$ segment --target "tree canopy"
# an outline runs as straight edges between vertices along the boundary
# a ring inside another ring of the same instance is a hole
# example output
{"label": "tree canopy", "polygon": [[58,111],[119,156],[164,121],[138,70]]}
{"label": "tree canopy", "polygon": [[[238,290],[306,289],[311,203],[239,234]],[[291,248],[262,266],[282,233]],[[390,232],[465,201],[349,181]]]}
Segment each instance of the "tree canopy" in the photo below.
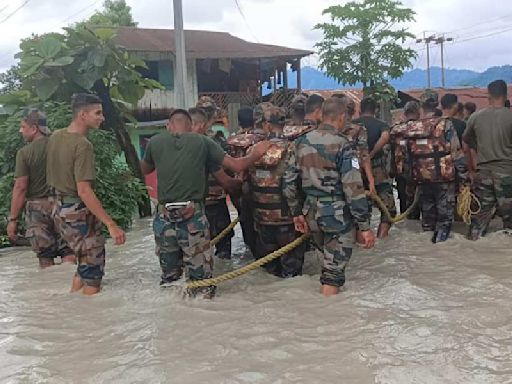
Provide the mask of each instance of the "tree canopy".
{"label": "tree canopy", "polygon": [[330,16],[330,22],[317,24],[314,28],[323,31],[323,40],[316,44],[320,55],[320,66],[326,70],[327,74],[344,84],[353,85],[360,83],[365,87],[373,87],[380,83],[384,83],[389,78],[393,79],[402,76],[403,72],[412,65],[412,61],[416,56],[415,51],[403,46],[407,39],[414,37],[403,24],[414,21],[414,11],[403,7],[401,1],[391,0],[364,0],[348,2],[344,5],[335,5],[324,10],[322,14]]}
{"label": "tree canopy", "polygon": [[133,19],[131,12],[131,7],[127,5],[125,0],[105,0],[103,4],[103,10],[95,12],[89,19],[85,21],[86,24],[102,26],[131,26],[136,27],[137,23]]}

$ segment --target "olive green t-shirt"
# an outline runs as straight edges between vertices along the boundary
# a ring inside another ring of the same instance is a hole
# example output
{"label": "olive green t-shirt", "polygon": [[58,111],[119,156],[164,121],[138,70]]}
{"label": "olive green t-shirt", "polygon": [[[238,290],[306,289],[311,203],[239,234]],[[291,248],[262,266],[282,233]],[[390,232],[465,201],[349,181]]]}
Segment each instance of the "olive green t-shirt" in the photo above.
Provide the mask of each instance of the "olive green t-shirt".
{"label": "olive green t-shirt", "polygon": [[53,133],[49,139],[47,159],[47,181],[49,186],[54,188],[58,193],[68,196],[78,197],[76,182],[87,181],[93,182],[95,179],[95,160],[93,147],[86,137],[76,133],[70,133],[64,128]]}
{"label": "olive green t-shirt", "polygon": [[206,185],[206,171],[216,164],[220,165],[224,159],[225,153],[220,146],[208,137],[194,133],[188,133],[176,135],[165,131],[152,137],[146,148],[144,159],[146,163],[156,169],[158,187],[157,193],[159,202],[163,204],[168,202],[203,201],[205,197]]}
{"label": "olive green t-shirt", "polygon": [[28,176],[28,187],[26,195],[26,199],[46,197],[50,195],[50,190],[47,184],[46,175],[46,169],[47,147],[49,140],[47,136],[43,136],[29,143],[19,150],[16,157],[15,176],[16,178]]}
{"label": "olive green t-shirt", "polygon": [[487,170],[512,174],[512,110],[504,107],[502,108],[487,108],[472,114],[467,123],[467,127],[463,136],[464,140],[473,148],[477,149],[477,168]]}

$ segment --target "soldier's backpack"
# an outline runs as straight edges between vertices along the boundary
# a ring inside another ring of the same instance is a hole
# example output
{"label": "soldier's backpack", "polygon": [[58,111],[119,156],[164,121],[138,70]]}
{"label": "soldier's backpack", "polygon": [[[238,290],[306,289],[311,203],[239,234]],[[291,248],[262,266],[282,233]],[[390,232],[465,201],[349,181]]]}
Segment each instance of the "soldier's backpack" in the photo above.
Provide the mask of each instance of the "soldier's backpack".
{"label": "soldier's backpack", "polygon": [[448,120],[445,118],[431,117],[396,125],[391,131],[391,135],[393,147],[393,152],[397,175],[403,175],[409,180],[417,183],[440,182],[448,182],[455,180],[455,172],[454,161],[451,155],[451,146],[450,142],[446,137],[446,125]]}
{"label": "soldier's backpack", "polygon": [[264,138],[262,135],[246,133],[242,133],[244,134],[239,134],[228,137],[227,142],[228,153],[233,157],[237,158],[239,157],[243,157],[247,154],[247,150],[258,142],[263,140]]}

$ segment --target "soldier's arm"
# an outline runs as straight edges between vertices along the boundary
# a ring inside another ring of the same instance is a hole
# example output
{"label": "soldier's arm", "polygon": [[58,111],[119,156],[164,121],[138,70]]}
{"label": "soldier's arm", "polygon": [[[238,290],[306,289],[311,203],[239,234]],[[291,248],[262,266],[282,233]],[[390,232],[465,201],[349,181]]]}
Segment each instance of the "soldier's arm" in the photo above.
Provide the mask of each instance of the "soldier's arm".
{"label": "soldier's arm", "polygon": [[372,193],[376,193],[375,186],[375,180],[372,169],[371,162],[371,158],[369,152],[368,145],[367,132],[366,128],[362,127],[361,131],[357,138],[357,153],[360,161],[362,165],[363,171],[368,181],[371,194]]}
{"label": "soldier's arm", "polygon": [[450,141],[451,150],[451,154],[457,174],[458,179],[463,182],[466,182],[468,178],[468,163],[465,156],[463,151],[455,129],[452,122],[449,120],[447,120],[446,124],[446,132],[447,136],[446,139]]}
{"label": "soldier's arm", "polygon": [[282,185],[282,192],[285,197],[292,216],[300,216],[302,213],[302,208],[300,205],[300,199],[298,187],[299,177],[300,176],[299,169],[296,162],[296,148],[295,146],[289,150],[287,160],[287,168],[283,176]]}
{"label": "soldier's arm", "polygon": [[77,190],[80,198],[86,206],[107,228],[116,245],[123,244],[125,241],[125,233],[117,225],[104,209],[92,188],[90,181],[77,181]]}
{"label": "soldier's arm", "polygon": [[17,236],[17,230],[18,218],[25,204],[26,198],[26,194],[28,187],[28,183],[29,181],[28,176],[17,177],[13,189],[11,203],[9,221],[7,227],[7,234],[11,242],[15,243]]}
{"label": "soldier's arm", "polygon": [[357,223],[360,231],[366,231],[370,229],[370,213],[362,178],[358,159],[353,149],[347,143],[344,147],[339,155],[337,163],[338,169],[341,175],[342,188],[352,216]]}
{"label": "soldier's arm", "polygon": [[390,135],[389,130],[384,130],[386,131],[383,131],[379,139],[370,153],[370,158],[372,158],[380,151],[381,151],[384,146],[389,143],[390,137]]}
{"label": "soldier's arm", "polygon": [[266,141],[262,141],[254,145],[251,152],[247,156],[239,158],[234,158],[226,154],[222,162],[222,166],[227,168],[234,172],[242,172],[246,170],[266,153],[270,146],[270,142]]}

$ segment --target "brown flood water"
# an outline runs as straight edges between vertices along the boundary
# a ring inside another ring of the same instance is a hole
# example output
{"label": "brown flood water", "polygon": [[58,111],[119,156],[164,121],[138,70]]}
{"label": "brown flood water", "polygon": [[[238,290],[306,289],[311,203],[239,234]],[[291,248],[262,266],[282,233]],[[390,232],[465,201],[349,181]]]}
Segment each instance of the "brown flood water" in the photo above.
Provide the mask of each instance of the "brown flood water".
{"label": "brown flood water", "polygon": [[[497,232],[478,242],[468,242],[459,232],[445,244],[431,245],[428,234],[418,233],[419,223],[400,224],[394,228],[389,239],[379,242],[373,251],[356,250],[351,261],[345,292],[328,300],[318,294],[319,263],[315,254],[308,254],[304,276],[287,280],[272,277],[260,270],[221,285],[214,301],[183,299],[177,291],[159,289],[159,272],[149,220],[138,221],[123,247],[107,246],[107,272],[102,293],[93,299],[67,293],[74,266],[60,265],[44,271],[37,269],[35,256],[27,249],[0,250],[0,383],[197,383],[214,384],[256,383],[275,384],[298,383],[401,383],[405,384],[488,383],[512,383],[512,236]],[[220,260],[216,264],[216,274],[251,261],[244,257],[239,231],[235,240],[234,262]]]}

